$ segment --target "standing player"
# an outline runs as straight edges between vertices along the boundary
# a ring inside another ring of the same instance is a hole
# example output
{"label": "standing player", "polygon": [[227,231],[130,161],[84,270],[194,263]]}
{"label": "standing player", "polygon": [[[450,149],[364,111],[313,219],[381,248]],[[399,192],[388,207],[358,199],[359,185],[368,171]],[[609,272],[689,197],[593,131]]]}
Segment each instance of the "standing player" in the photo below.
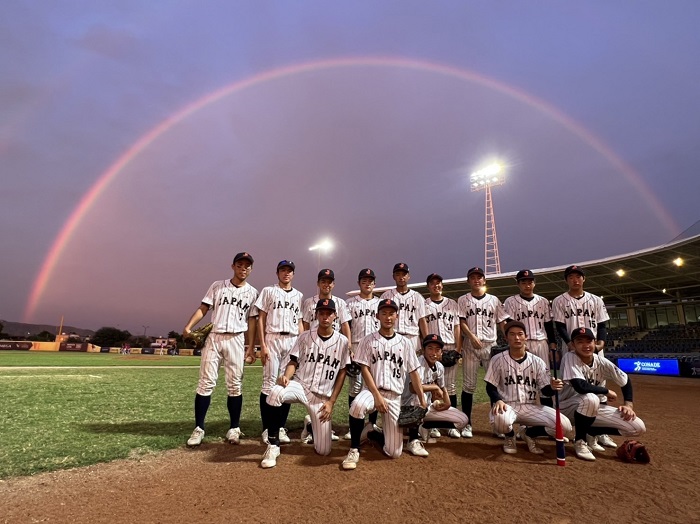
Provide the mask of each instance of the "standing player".
{"label": "standing player", "polygon": [[[527,351],[541,358],[545,363],[548,374],[550,370],[550,352],[557,349],[556,339],[549,301],[543,297],[534,293],[535,283],[535,276],[530,270],[526,269],[518,272],[516,276],[517,283],[520,293],[507,298],[504,303],[504,308],[509,317],[514,320],[521,321],[526,327],[526,332],[528,336],[527,344]],[[544,405],[554,407],[551,397],[540,396],[540,402]]]}
{"label": "standing player", "polygon": [[[644,422],[636,416],[633,407],[633,395],[631,383],[627,375],[614,364],[599,353],[595,353],[596,343],[594,333],[588,328],[577,328],[569,335],[574,349],[563,356],[561,364],[562,376],[565,386],[560,396],[560,409],[575,425],[575,454],[583,460],[596,460],[591,451],[605,451],[596,441],[595,435],[612,434],[628,437],[637,437],[646,431]],[[605,380],[611,380],[621,387],[624,403],[617,408],[601,403],[599,395],[604,395],[609,400],[616,400],[617,394],[604,386]]]}
{"label": "standing player", "polygon": [[397,322],[396,331],[408,339],[417,352],[420,348],[420,341],[421,337],[427,335],[427,325],[425,319],[425,301],[421,294],[414,290],[408,289],[408,283],[410,279],[410,274],[408,265],[404,263],[398,263],[394,265],[392,276],[396,284],[395,289],[388,290],[381,295],[380,299],[391,299],[398,305],[400,314],[397,317]]}
{"label": "standing player", "polygon": [[324,299],[332,299],[336,305],[337,310],[337,314],[334,321],[334,330],[341,332],[350,342],[351,338],[351,332],[349,322],[351,318],[346,302],[341,298],[333,296],[332,291],[335,285],[335,278],[333,270],[329,269],[322,269],[318,274],[317,283],[319,292],[312,297],[305,299],[302,306],[302,318],[304,330],[315,329],[318,325],[318,321],[315,307],[319,300]]}
{"label": "standing player", "polygon": [[[457,303],[452,298],[443,297],[443,279],[440,275],[433,273],[427,277],[426,281],[430,295],[425,301],[427,332],[439,335],[444,342],[444,350],[455,350],[461,354],[462,350],[461,330],[459,316],[459,309]],[[457,366],[451,366],[444,369],[445,377],[445,385],[448,392],[450,404],[453,408],[457,408],[456,380]],[[449,429],[448,435],[453,438],[460,438],[460,433],[454,427]],[[431,432],[431,437],[440,437],[439,429],[435,428]]]}
{"label": "standing player", "polygon": [[[513,454],[517,452],[516,441],[513,424],[518,422],[521,426],[527,426],[527,430],[518,434],[526,441],[530,453],[541,454],[544,452],[536,445],[534,438],[547,435],[545,428],[556,429],[556,410],[536,403],[538,392],[551,397],[555,391],[560,391],[563,387],[563,380],[551,378],[546,369],[544,361],[526,350],[526,329],[524,323],[517,321],[510,321],[505,326],[505,333],[509,348],[493,357],[485,376],[486,389],[492,403],[490,419],[496,431],[505,435],[504,453]],[[564,417],[560,418],[565,433],[571,432],[571,423]]]}
{"label": "standing player", "polygon": [[289,361],[283,374],[278,379],[267,399],[270,409],[269,413],[270,429],[268,436],[269,444],[261,464],[264,469],[276,466],[276,460],[280,453],[278,438],[275,436],[281,428],[283,404],[302,403],[306,407],[313,430],[313,440],[316,453],[326,455],[330,454],[332,437],[331,418],[334,405],[342,390],[345,374],[345,366],[350,363],[348,339],[333,328],[336,318],[336,305],[332,299],[325,298],[318,301],[315,310],[318,326],[315,330],[302,332],[289,355]]}
{"label": "standing player", "polygon": [[[276,285],[264,287],[255,305],[259,309],[258,330],[265,335],[260,337],[260,356],[263,366],[263,378],[260,399],[260,409],[263,428],[263,441],[267,442],[269,423],[267,397],[275,384],[280,373],[282,366],[303,328],[301,315],[302,293],[292,287],[292,281],[294,276],[295,264],[287,260],[283,260],[278,263],[276,272],[278,280]],[[286,403],[283,407],[283,417],[279,433],[279,439],[281,443],[289,443],[290,440],[284,428],[289,411],[290,405]]]}
{"label": "standing player", "polygon": [[[359,460],[359,448],[361,443],[370,433],[374,433],[374,438],[383,443],[383,452],[391,458],[397,458],[401,455],[403,447],[403,435],[398,423],[402,394],[406,377],[409,376],[422,408],[427,406],[423,393],[419,373],[419,364],[415,349],[408,339],[396,332],[394,327],[399,313],[399,307],[392,299],[383,299],[378,305],[377,314],[380,324],[379,331],[367,336],[360,341],[354,361],[361,366],[364,384],[364,388],[356,397],[349,410],[351,437],[351,448],[342,465],[343,469],[350,470],[355,469]],[[373,424],[364,424],[364,416],[375,409],[383,414],[383,434],[371,431]]]}
{"label": "standing player", "polygon": [[[211,400],[211,395],[217,383],[219,366],[223,363],[225,371],[227,392],[227,406],[230,418],[230,428],[226,435],[226,440],[233,444],[239,444],[241,433],[239,425],[242,405],[242,385],[244,362],[246,358],[255,359],[255,342],[257,309],[254,305],[259,292],[246,281],[253,268],[253,258],[247,251],[235,255],[232,265],[234,275],[231,279],[217,281],[211,284],[204,298],[183,329],[183,336],[187,337],[195,325],[211,310],[213,327],[202,349],[199,378],[194,404],[195,420],[195,429],[186,444],[190,447],[200,446],[204,435],[205,419]],[[244,349],[244,335],[247,331],[248,350]]]}
{"label": "standing player", "polygon": [[463,389],[461,397],[462,409],[471,422],[462,432],[461,437],[472,438],[472,419],[471,414],[474,394],[477,384],[478,369],[480,364],[488,371],[491,347],[496,344],[498,327],[502,328],[507,316],[499,299],[485,292],[486,279],[483,269],[476,267],[468,269],[467,278],[471,291],[458,299],[460,325],[464,339],[462,343],[463,363]]}

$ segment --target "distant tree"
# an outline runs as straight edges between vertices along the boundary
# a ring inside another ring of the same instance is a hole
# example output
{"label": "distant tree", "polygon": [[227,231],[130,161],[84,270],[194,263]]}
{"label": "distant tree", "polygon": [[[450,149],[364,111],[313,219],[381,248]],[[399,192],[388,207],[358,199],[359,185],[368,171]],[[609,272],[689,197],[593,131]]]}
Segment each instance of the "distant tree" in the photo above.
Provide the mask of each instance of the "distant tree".
{"label": "distant tree", "polygon": [[170,331],[168,334],[168,338],[174,338],[178,344],[182,342],[182,334],[175,331]]}
{"label": "distant tree", "polygon": [[91,343],[98,346],[111,347],[116,347],[120,346],[131,338],[130,332],[125,330],[123,331],[113,327],[102,327],[96,331],[94,335],[91,338]]}
{"label": "distant tree", "polygon": [[54,342],[56,338],[56,336],[50,332],[45,330],[30,338],[32,341],[49,342]]}

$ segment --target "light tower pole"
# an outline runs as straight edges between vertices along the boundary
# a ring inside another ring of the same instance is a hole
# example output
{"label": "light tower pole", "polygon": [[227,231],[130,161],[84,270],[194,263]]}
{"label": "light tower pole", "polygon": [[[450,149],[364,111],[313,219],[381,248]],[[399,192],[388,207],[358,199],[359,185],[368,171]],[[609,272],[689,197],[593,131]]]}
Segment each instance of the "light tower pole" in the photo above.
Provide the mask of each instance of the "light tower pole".
{"label": "light tower pole", "polygon": [[470,179],[470,183],[472,192],[485,190],[485,264],[484,269],[487,275],[500,273],[500,260],[499,255],[494,211],[491,191],[491,187],[501,185],[505,183],[505,177],[503,172],[503,168],[499,163],[494,163],[483,168],[471,174]]}

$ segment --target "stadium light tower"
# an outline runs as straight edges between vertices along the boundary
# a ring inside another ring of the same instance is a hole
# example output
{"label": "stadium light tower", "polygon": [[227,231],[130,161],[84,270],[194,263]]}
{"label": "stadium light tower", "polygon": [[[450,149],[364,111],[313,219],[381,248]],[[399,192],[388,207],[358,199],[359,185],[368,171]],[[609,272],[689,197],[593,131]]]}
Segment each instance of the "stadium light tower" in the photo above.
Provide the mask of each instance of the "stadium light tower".
{"label": "stadium light tower", "polygon": [[335,246],[330,239],[324,239],[318,243],[310,247],[309,246],[309,251],[318,251],[317,267],[317,271],[320,271],[321,262],[321,258],[322,252],[329,252]]}
{"label": "stadium light tower", "polygon": [[505,180],[503,166],[498,163],[493,163],[471,174],[470,179],[470,183],[472,192],[484,190],[485,194],[485,264],[484,269],[487,275],[500,273],[500,263],[497,239],[495,219],[491,190],[492,187],[504,184]]}

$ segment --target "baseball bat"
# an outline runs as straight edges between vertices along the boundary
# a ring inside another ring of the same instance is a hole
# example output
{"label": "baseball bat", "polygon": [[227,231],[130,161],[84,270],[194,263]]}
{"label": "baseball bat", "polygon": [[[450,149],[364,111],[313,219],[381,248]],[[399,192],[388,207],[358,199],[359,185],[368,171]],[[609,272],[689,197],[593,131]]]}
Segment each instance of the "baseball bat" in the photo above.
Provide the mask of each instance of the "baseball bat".
{"label": "baseball bat", "polygon": [[[559,401],[558,391],[554,391],[555,395],[556,425],[555,429],[557,465],[562,467],[566,465],[566,457],[563,428],[561,422],[561,417]],[[556,350],[552,350],[552,363],[551,367],[556,381],[557,377],[557,373]]]}

